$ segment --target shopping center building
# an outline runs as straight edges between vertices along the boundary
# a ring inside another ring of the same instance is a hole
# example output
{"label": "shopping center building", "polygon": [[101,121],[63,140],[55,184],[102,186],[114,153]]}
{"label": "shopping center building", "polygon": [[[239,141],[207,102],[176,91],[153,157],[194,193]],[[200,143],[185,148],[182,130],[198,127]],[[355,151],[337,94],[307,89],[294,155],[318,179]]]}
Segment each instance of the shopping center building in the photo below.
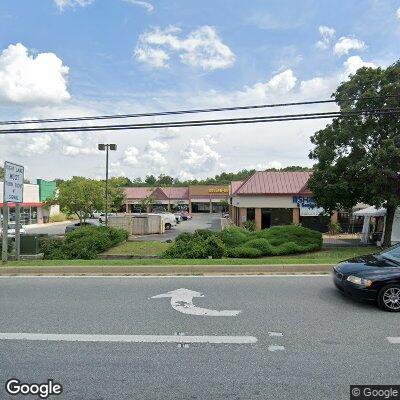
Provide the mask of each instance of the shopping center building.
{"label": "shopping center building", "polygon": [[[37,184],[24,184],[23,195],[23,203],[20,204],[21,210],[20,212],[21,224],[26,225],[47,222],[50,214],[59,212],[59,206],[45,207],[43,203],[48,199],[54,197],[56,189],[56,181],[46,181],[38,178]],[[8,203],[10,222],[15,220],[15,203]],[[2,221],[3,204],[3,190],[0,190],[0,195],[1,219]],[[3,188],[3,182],[0,182],[0,187]]]}
{"label": "shopping center building", "polygon": [[125,195],[125,210],[130,213],[139,211],[141,207],[145,204],[147,209],[141,211],[151,211],[152,209],[161,207],[166,210],[170,211],[175,209],[184,207],[191,213],[204,213],[221,212],[223,207],[221,200],[227,201],[229,196],[229,185],[192,185],[187,187],[157,187],[153,188],[145,187],[128,187],[124,189]]}
{"label": "shopping center building", "polygon": [[[242,182],[232,182],[230,186],[230,194],[229,198],[231,219],[238,226],[244,226],[247,221],[254,221],[256,229],[263,229],[278,225],[297,224],[321,231],[327,231],[330,218],[323,214],[323,209],[319,208],[314,201],[312,192],[308,189],[307,184],[312,172],[280,172],[258,171]],[[337,213],[331,216],[332,221],[337,221]]]}

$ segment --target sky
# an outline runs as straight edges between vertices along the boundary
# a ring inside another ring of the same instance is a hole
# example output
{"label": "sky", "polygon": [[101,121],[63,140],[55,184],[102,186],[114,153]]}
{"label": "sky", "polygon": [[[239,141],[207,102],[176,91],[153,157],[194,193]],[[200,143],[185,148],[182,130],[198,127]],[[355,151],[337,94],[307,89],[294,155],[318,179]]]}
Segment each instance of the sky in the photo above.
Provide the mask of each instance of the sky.
{"label": "sky", "polygon": [[[0,0],[0,120],[67,117],[248,105],[328,99],[339,84],[363,66],[387,67],[400,57],[400,0],[348,0],[344,1],[298,0],[153,0]],[[92,133],[0,135],[0,163],[6,160],[25,165],[27,178],[68,178],[75,175],[99,178],[104,176],[105,154],[97,150],[97,143],[117,143],[118,149],[110,154],[110,172],[111,176],[143,177],[149,174],[168,174],[181,179],[205,178],[224,171],[235,172],[245,168],[261,169],[293,165],[312,166],[308,156],[312,147],[309,136],[326,125],[325,120],[227,126],[198,127]],[[335,109],[335,105],[318,105],[264,110],[199,114],[195,118],[213,118],[327,111]],[[134,120],[138,122],[173,121],[172,117],[149,117]],[[193,117],[181,116],[181,120]]]}

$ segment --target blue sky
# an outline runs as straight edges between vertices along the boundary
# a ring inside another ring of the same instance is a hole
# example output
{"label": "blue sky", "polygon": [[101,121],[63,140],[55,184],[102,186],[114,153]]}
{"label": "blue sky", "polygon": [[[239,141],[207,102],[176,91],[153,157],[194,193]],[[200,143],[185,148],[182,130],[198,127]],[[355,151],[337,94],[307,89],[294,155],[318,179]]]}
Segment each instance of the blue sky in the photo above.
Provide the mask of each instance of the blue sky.
{"label": "blue sky", "polygon": [[[207,1],[63,0],[3,0],[0,4],[0,119],[51,116],[49,117],[160,110],[183,108],[267,103],[277,101],[328,98],[339,82],[362,65],[384,67],[399,59],[400,19],[400,1],[380,1],[257,1],[228,0]],[[96,151],[96,144],[101,140],[115,141],[120,147],[113,157],[112,174],[142,177],[148,173],[168,173],[185,178],[212,175],[223,170],[235,171],[242,168],[276,166],[293,164],[310,165],[307,155],[311,147],[309,136],[327,122],[315,121],[258,126],[203,128],[111,134],[73,135],[39,135],[27,137],[1,137],[0,161],[7,159],[24,163],[31,177],[55,178],[76,175],[100,176],[103,159]],[[15,142],[23,150],[15,153]]]}

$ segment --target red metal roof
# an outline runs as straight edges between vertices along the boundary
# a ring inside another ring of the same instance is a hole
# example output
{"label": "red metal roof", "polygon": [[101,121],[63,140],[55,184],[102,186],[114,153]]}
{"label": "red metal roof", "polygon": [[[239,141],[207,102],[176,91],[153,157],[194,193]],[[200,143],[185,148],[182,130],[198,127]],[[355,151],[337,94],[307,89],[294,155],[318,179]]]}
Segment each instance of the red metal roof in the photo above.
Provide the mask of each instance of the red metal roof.
{"label": "red metal roof", "polygon": [[125,194],[127,199],[142,199],[152,195],[158,200],[174,199],[175,200],[187,200],[189,197],[189,191],[188,187],[159,187],[155,188],[145,187],[128,187],[124,188]]}
{"label": "red metal roof", "polygon": [[154,188],[148,187],[126,187],[128,188],[124,188],[124,191],[127,199],[143,199],[151,195],[154,190]]}
{"label": "red metal roof", "polygon": [[312,194],[307,187],[307,183],[312,173],[310,172],[279,172],[259,171],[256,172],[242,183],[233,193],[235,195],[291,195],[297,194],[308,195]]}
{"label": "red metal roof", "polygon": [[229,194],[232,194],[242,185],[243,181],[232,181],[230,185],[229,186]]}
{"label": "red metal roof", "polygon": [[161,187],[160,189],[165,193],[166,197],[170,199],[174,199],[187,200],[189,197],[189,188],[187,187]]}

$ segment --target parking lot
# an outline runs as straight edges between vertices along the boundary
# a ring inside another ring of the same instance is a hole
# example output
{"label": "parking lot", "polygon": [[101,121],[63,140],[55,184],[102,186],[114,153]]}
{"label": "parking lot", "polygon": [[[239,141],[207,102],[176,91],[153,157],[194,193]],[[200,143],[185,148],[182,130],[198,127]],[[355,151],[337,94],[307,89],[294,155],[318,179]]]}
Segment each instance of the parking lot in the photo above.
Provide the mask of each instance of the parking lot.
{"label": "parking lot", "polygon": [[221,214],[214,213],[212,214],[206,213],[202,214],[192,214],[192,220],[183,221],[178,224],[170,230],[168,230],[163,234],[155,234],[143,236],[136,236],[132,237],[136,240],[145,241],[159,241],[174,240],[180,233],[187,232],[191,233],[198,229],[210,229],[216,231],[221,230]]}

